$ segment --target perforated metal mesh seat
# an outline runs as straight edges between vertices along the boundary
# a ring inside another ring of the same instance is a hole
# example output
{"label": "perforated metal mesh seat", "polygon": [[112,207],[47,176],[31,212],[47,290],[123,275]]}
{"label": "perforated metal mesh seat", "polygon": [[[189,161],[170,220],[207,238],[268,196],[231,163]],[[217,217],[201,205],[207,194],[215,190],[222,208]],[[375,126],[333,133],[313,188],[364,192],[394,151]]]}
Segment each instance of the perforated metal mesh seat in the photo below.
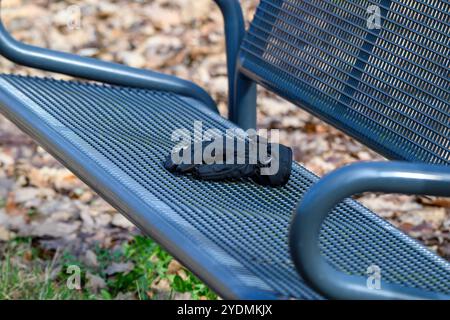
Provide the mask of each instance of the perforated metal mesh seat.
{"label": "perforated metal mesh seat", "polygon": [[[287,186],[279,189],[265,188],[248,181],[215,183],[197,181],[185,176],[176,177],[164,170],[162,162],[174,144],[170,139],[173,130],[179,128],[191,129],[195,120],[202,120],[205,129],[213,127],[221,129],[232,128],[234,125],[193,100],[170,93],[4,75],[0,77],[0,110],[41,143],[90,185],[164,246],[224,297],[255,298],[320,298],[320,296],[303,283],[293,265],[288,251],[287,238],[288,227],[293,210],[302,195],[318,178],[298,164],[294,164],[292,178]],[[450,264],[429,251],[354,201],[347,200],[338,207],[327,221],[321,233],[321,245],[324,253],[334,266],[348,273],[364,275],[368,266],[375,264],[382,268],[384,280],[450,294]]]}
{"label": "perforated metal mesh seat", "polygon": [[[450,165],[450,5],[449,1],[383,0],[334,1],[314,0],[262,0],[242,47],[242,70],[259,82],[350,134],[389,158]],[[382,28],[369,28],[367,8],[374,5],[379,6],[381,17]]]}

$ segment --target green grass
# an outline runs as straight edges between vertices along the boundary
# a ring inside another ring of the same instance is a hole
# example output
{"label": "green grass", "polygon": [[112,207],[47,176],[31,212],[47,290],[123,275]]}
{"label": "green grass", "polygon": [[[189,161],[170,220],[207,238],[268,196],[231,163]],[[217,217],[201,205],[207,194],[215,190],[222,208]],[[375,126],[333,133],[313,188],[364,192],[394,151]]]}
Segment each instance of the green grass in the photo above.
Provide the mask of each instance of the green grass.
{"label": "green grass", "polygon": [[44,260],[39,256],[44,252],[31,246],[31,240],[27,239],[19,239],[10,242],[2,246],[0,256],[0,299],[80,299],[87,298],[81,292],[70,290],[64,285],[57,281],[52,280],[52,274],[55,269],[56,260]]}
{"label": "green grass", "polygon": [[[174,259],[151,239],[137,235],[131,242],[123,246],[118,250],[114,250],[97,247],[95,251],[97,257],[98,265],[94,267],[88,266],[68,252],[58,253],[46,251],[33,244],[32,239],[16,239],[0,246],[0,299],[114,299],[120,294],[133,298],[144,300],[151,299],[170,299],[180,294],[190,299],[217,299],[216,295],[190,272],[182,268],[175,272],[168,267]],[[67,283],[71,275],[67,273],[69,266],[75,266],[80,268],[81,289],[68,289]],[[94,292],[86,285],[88,273],[93,274],[103,279],[106,285],[100,292]],[[127,271],[108,275],[106,270],[113,263],[132,263],[132,268]],[[161,282],[165,282],[164,291],[156,285]]]}

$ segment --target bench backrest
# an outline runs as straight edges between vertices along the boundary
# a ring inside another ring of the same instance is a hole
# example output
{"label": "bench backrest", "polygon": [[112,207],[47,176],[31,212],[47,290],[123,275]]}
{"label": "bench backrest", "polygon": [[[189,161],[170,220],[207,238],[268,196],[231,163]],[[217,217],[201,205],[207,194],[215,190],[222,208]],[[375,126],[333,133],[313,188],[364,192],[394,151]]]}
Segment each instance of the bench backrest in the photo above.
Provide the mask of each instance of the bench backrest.
{"label": "bench backrest", "polygon": [[261,0],[253,21],[241,47],[241,72],[284,97],[351,135],[388,158],[450,165],[450,3],[446,0]]}

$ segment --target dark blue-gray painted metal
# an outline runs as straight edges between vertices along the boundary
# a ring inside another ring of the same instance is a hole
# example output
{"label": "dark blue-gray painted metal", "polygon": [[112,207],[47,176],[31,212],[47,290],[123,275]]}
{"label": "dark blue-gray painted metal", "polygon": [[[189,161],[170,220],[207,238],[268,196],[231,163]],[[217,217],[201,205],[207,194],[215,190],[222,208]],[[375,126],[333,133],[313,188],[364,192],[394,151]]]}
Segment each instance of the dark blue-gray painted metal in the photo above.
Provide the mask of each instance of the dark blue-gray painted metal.
{"label": "dark blue-gray painted metal", "polygon": [[[289,253],[288,240],[289,226],[297,201],[319,179],[297,163],[293,164],[292,175],[287,186],[280,188],[269,188],[258,185],[247,179],[236,182],[211,182],[199,181],[186,176],[175,176],[164,170],[163,161],[175,144],[171,139],[171,132],[182,127],[191,131],[195,120],[202,120],[204,130],[216,128],[222,131],[237,127],[196,100],[168,92],[14,76],[0,75],[0,111],[36,140],[103,197],[160,244],[224,298],[277,298],[321,299],[320,295],[300,278]],[[338,206],[334,214],[327,218],[320,238],[323,252],[336,268],[363,275],[373,258],[383,269],[383,277],[388,281],[450,295],[450,264],[408,237],[356,202],[348,200]]]}
{"label": "dark blue-gray painted metal", "polygon": [[241,73],[239,71],[236,75],[236,87],[235,92],[234,103],[231,107],[229,111],[229,119],[231,120],[241,128],[245,130],[257,127],[257,113],[256,106],[257,92],[256,83]]}
{"label": "dark blue-gray painted metal", "polygon": [[22,43],[14,39],[7,31],[0,18],[0,54],[14,62],[25,66],[73,76],[77,77],[111,84],[165,91],[169,91],[198,99],[211,109],[217,111],[216,105],[212,98],[200,87],[191,82],[167,75],[148,70],[138,69],[115,63],[107,62],[95,59],[33,46]]}
{"label": "dark blue-gray painted metal", "polygon": [[[241,47],[241,72],[252,79],[354,137],[385,156],[391,159],[450,165],[450,23],[450,2],[433,0],[427,2],[410,0],[354,0],[344,1],[262,0]],[[366,10],[372,5],[380,7],[381,23],[379,27],[371,28],[367,24],[370,15]]]}
{"label": "dark blue-gray painted metal", "polygon": [[325,220],[336,206],[348,197],[365,192],[376,192],[444,196],[450,196],[450,167],[439,165],[433,165],[398,162],[357,163],[340,169],[324,177],[317,183],[310,188],[301,201],[292,222],[290,232],[290,249],[295,263],[303,278],[318,291],[331,298],[344,299],[450,299],[450,294],[432,292],[388,282],[381,278],[381,286],[379,290],[367,286],[368,277],[349,275],[333,268],[321,253],[319,236]]}
{"label": "dark blue-gray painted metal", "polygon": [[226,41],[229,94],[228,109],[229,107],[229,119],[245,130],[251,128],[256,128],[256,83],[248,78],[239,73],[237,64],[238,60],[238,55],[241,43],[245,35],[245,24],[243,16],[242,9],[238,0],[214,0],[220,8],[224,17]]}

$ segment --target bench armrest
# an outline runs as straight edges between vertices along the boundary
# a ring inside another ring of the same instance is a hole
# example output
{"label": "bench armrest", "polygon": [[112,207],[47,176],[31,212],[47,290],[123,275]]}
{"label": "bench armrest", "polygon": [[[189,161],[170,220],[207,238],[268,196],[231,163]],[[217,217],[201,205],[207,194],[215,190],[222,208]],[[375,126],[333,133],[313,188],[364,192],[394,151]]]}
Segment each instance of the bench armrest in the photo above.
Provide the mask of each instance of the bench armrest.
{"label": "bench armrest", "polygon": [[209,94],[200,87],[193,83],[173,76],[160,73],[153,71],[134,68],[119,64],[57,51],[38,47],[25,44],[14,39],[8,32],[2,22],[0,16],[0,55],[14,62],[25,66],[68,75],[85,79],[97,81],[117,85],[127,86],[155,90],[161,90],[168,91],[198,99],[211,109],[217,112],[216,104]]}
{"label": "bench armrest", "polygon": [[402,286],[381,281],[381,289],[371,289],[366,286],[367,277],[349,275],[337,270],[331,266],[320,252],[319,245],[319,235],[322,224],[334,207],[347,197],[364,192],[374,192],[397,193],[442,196],[450,196],[450,168],[442,165],[435,165],[399,162],[370,162],[350,165],[332,172],[324,177],[307,192],[297,208],[291,224],[289,244],[294,262],[302,277],[313,287],[326,296],[339,299],[450,299],[450,296]]}

